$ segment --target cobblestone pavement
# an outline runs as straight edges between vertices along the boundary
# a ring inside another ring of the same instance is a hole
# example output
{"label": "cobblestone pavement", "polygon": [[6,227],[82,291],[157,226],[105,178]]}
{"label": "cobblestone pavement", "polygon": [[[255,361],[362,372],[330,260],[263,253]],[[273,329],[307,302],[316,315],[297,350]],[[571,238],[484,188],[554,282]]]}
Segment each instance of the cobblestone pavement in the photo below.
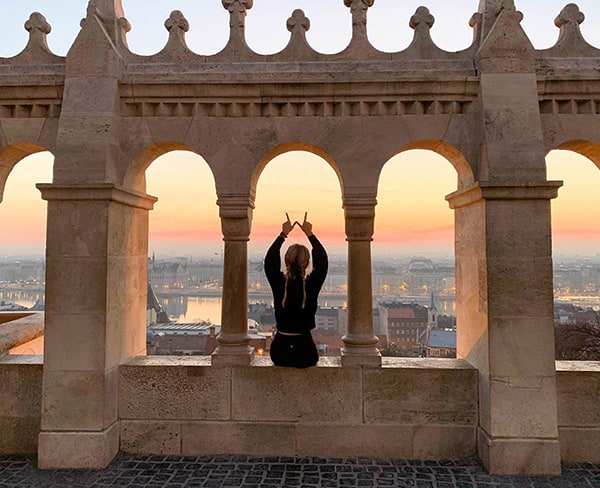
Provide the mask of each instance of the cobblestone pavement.
{"label": "cobblestone pavement", "polygon": [[35,457],[13,456],[0,456],[0,488],[120,487],[135,488],[226,488],[337,487],[489,488],[558,487],[573,487],[600,488],[600,465],[583,463],[563,465],[563,474],[559,477],[512,477],[487,475],[478,461],[436,461],[347,458],[342,459],[228,456],[184,457],[160,456],[120,455],[107,469],[100,471],[37,471]]}

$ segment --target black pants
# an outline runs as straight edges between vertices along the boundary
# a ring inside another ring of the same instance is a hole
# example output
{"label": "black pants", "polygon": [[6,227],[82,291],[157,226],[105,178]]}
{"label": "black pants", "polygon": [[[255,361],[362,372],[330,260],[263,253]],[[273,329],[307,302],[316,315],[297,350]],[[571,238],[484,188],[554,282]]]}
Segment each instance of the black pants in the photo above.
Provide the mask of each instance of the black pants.
{"label": "black pants", "polygon": [[316,365],[319,358],[317,349],[310,332],[297,336],[288,336],[280,333],[276,333],[270,347],[270,356],[274,364],[278,366],[283,366],[301,368],[311,367]]}

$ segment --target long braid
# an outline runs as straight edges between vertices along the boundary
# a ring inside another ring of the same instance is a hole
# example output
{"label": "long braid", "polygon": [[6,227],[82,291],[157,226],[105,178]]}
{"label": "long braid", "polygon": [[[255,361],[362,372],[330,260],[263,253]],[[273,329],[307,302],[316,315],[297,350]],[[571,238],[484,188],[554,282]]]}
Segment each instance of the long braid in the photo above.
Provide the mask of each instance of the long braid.
{"label": "long braid", "polygon": [[301,308],[304,309],[306,304],[306,269],[309,263],[309,258],[310,254],[307,248],[298,244],[293,244],[288,250],[285,257],[286,267],[284,289],[284,295],[282,301],[282,305],[285,309],[288,295],[288,287],[290,279],[296,279],[300,278],[302,281],[302,304]]}
{"label": "long braid", "polygon": [[282,305],[285,307],[287,299],[288,291],[288,282],[290,278],[294,278],[300,275],[302,279],[302,291],[303,295],[301,308],[304,309],[306,302],[306,281],[305,270],[301,270],[300,269],[301,273],[293,274],[289,272],[289,271],[285,273],[284,294],[282,301]]}

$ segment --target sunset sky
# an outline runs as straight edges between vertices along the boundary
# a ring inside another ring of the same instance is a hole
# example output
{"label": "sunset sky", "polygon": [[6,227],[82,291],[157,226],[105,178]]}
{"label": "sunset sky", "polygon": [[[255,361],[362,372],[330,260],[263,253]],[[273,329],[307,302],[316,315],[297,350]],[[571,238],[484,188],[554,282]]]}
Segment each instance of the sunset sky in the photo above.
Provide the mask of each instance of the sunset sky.
{"label": "sunset sky", "polygon": [[[386,164],[380,182],[373,249],[376,254],[410,254],[453,253],[453,214],[443,197],[456,189],[456,172],[446,160],[431,152],[411,151],[395,157]],[[345,249],[340,187],[336,175],[326,162],[311,154],[294,152],[280,156],[268,164],[259,181],[250,247],[251,258],[263,254],[266,246],[278,232],[286,210],[293,219],[300,219],[307,210],[316,232],[333,253],[343,253]],[[160,198],[151,216],[150,250],[160,254],[221,253],[222,245],[214,185],[208,166],[201,157],[190,153],[176,152],[160,158],[147,170],[148,192]],[[600,203],[600,171],[588,160],[568,152],[556,151],[548,157],[548,178],[565,180],[557,201],[553,201],[554,253],[600,254],[600,225],[596,216]],[[166,41],[167,33],[162,24],[172,9],[182,10],[192,25],[187,37],[191,49],[202,54],[217,53],[227,41],[228,17],[219,0],[123,0],[126,15],[133,28],[128,37],[131,50],[143,54],[158,52]],[[290,39],[284,23],[294,8],[303,8],[312,22],[308,37],[313,46],[321,52],[338,52],[349,42],[351,25],[349,13],[342,0],[256,0],[247,20],[247,36],[249,45],[261,53],[278,52]],[[369,12],[369,36],[375,47],[385,51],[399,51],[409,44],[413,32],[408,26],[409,19],[419,5],[426,4],[437,19],[431,35],[442,48],[453,51],[469,47],[472,36],[468,18],[477,10],[478,0],[451,2],[444,0],[377,0]],[[0,254],[43,254],[45,234],[45,206],[33,184],[51,181],[52,157],[46,153],[30,157],[18,164],[9,178],[3,201],[0,205]],[[54,28],[47,41],[54,52],[63,56],[78,32],[80,19],[85,15],[85,2],[81,0],[20,0],[0,6],[0,12],[6,21],[0,36],[0,56],[13,56],[22,50],[28,37],[22,25],[32,11],[42,11]],[[525,15],[523,25],[537,49],[552,46],[559,34],[552,21],[568,1],[517,0],[517,6]],[[578,4],[588,19],[581,27],[588,42],[600,47],[600,1],[580,0]],[[301,232],[297,230],[292,239],[302,241]]]}

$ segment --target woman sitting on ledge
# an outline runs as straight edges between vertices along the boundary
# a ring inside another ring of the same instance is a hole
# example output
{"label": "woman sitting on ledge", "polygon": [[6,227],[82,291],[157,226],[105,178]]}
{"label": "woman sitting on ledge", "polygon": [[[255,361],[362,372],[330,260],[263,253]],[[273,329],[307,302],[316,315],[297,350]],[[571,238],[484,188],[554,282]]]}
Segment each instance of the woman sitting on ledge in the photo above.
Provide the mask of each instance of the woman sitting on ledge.
{"label": "woman sitting on ledge", "polygon": [[[287,219],[282,225],[282,231],[270,247],[265,257],[265,272],[273,293],[276,325],[276,331],[270,349],[270,357],[275,365],[303,368],[317,365],[319,355],[310,331],[315,328],[318,295],[326,277],[328,266],[328,258],[325,249],[312,232],[312,224],[308,222],[306,212],[302,223],[296,221],[292,224],[286,212]],[[299,244],[292,244],[285,254],[285,274],[281,270],[280,250],[286,237],[297,224],[310,241],[312,247],[313,269],[308,275],[306,271],[310,261],[310,252],[306,246]]]}

